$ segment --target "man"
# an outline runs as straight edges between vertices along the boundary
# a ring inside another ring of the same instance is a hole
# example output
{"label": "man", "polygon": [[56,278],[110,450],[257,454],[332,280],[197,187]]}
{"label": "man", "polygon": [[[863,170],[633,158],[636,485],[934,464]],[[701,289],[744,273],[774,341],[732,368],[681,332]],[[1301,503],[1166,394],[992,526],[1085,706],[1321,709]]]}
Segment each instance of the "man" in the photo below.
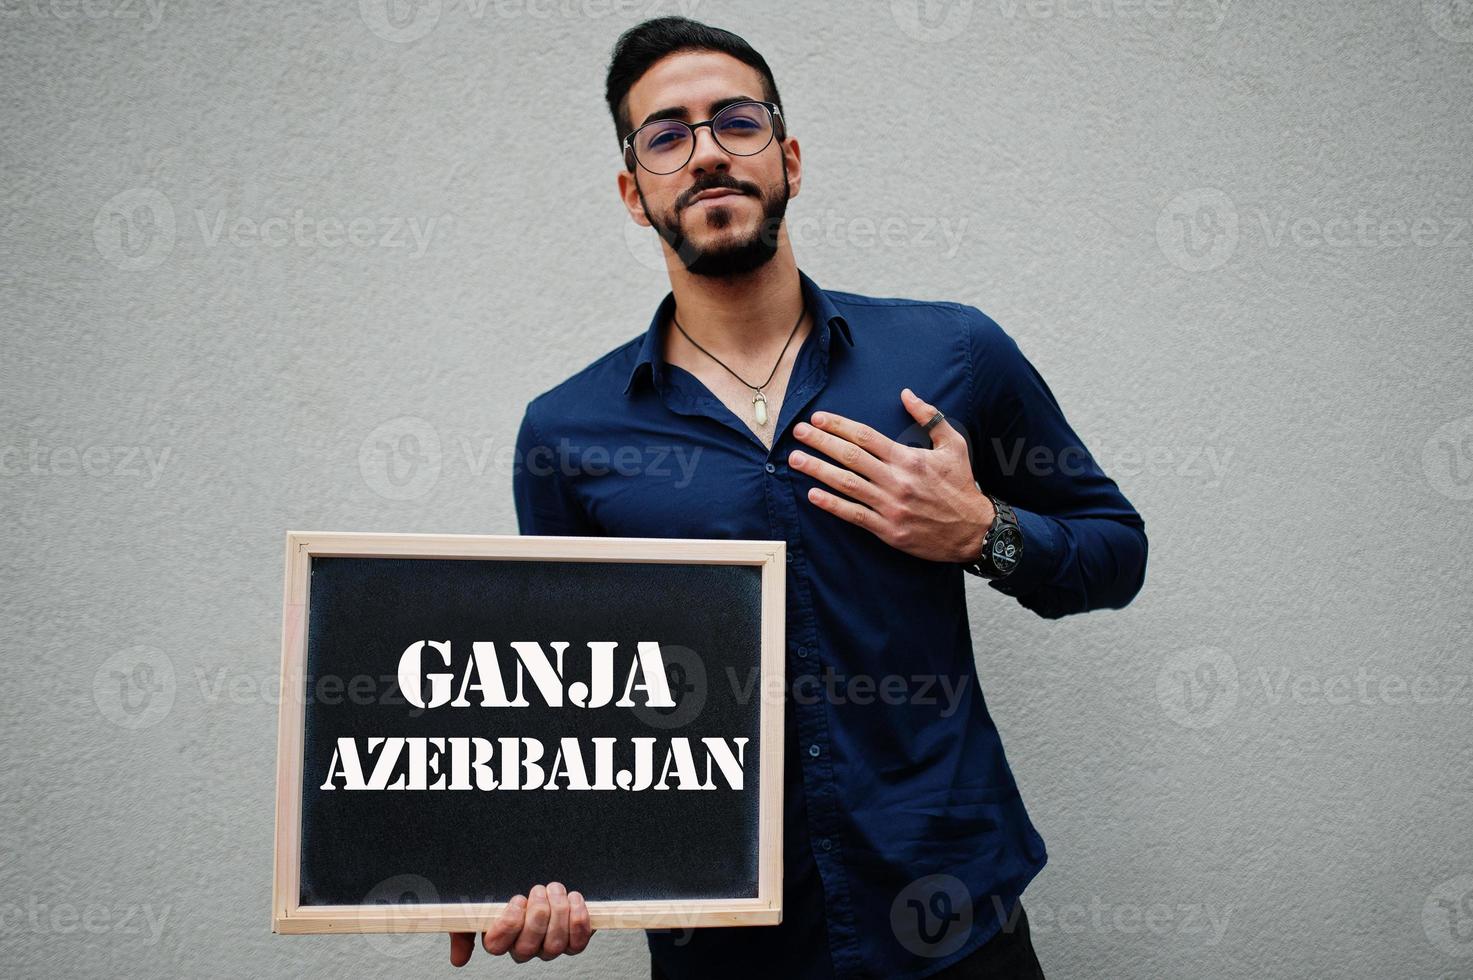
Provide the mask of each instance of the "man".
{"label": "man", "polygon": [[[626,157],[618,186],[632,220],[657,230],[673,286],[645,331],[531,401],[520,426],[514,494],[521,533],[771,539],[787,541],[787,667],[793,686],[786,713],[783,921],[778,926],[646,931],[654,977],[921,977],[1041,976],[1019,898],[1047,860],[1044,844],[1028,818],[976,678],[964,589],[969,571],[1034,613],[1048,618],[1129,603],[1142,586],[1148,546],[1142,520],[1072,431],[1047,385],[1005,332],[975,307],[824,291],[798,269],[782,218],[802,185],[801,158],[766,61],[734,34],[672,16],[648,21],[620,36],[609,68],[607,98]],[[482,939],[486,950],[518,960],[581,952],[592,934],[582,896],[555,882],[518,896]],[[474,936],[452,936],[452,962],[470,958]]]}

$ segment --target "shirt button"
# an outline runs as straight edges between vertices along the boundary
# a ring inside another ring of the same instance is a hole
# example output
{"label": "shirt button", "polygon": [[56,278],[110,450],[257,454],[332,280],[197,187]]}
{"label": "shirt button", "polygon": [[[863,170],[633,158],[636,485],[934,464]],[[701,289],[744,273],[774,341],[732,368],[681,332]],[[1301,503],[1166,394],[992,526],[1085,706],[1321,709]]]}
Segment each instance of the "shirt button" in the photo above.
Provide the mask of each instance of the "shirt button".
{"label": "shirt button", "polygon": [[831,851],[833,844],[830,838],[825,837],[820,840],[820,848],[825,851]]}
{"label": "shirt button", "polygon": [[816,744],[810,744],[808,752],[809,751],[810,756],[817,757],[820,753],[820,747]]}
{"label": "shirt button", "polygon": [[785,552],[785,559],[788,564],[791,564],[793,560],[793,556],[791,552]]}
{"label": "shirt button", "polygon": [[770,474],[775,472],[776,467],[773,463],[769,462],[765,464],[765,468],[766,472]]}

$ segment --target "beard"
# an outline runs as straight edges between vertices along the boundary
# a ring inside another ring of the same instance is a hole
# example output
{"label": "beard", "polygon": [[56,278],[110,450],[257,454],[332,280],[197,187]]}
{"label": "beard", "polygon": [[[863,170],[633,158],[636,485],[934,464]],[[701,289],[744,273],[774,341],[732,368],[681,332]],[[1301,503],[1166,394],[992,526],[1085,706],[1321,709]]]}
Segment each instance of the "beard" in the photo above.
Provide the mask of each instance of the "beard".
{"label": "beard", "polygon": [[[641,189],[637,188],[640,200],[654,228],[681,260],[687,271],[694,275],[715,278],[732,278],[760,268],[776,254],[779,242],[779,232],[789,198],[790,184],[784,167],[782,187],[765,194],[756,185],[724,177],[702,183],[688,191],[686,197],[714,187],[727,187],[758,198],[762,206],[762,215],[757,225],[750,234],[707,247],[700,246],[684,233],[680,223],[689,205],[668,215],[659,215],[649,208]],[[712,231],[719,232],[730,227],[737,219],[733,210],[720,206],[704,208],[706,223]]]}

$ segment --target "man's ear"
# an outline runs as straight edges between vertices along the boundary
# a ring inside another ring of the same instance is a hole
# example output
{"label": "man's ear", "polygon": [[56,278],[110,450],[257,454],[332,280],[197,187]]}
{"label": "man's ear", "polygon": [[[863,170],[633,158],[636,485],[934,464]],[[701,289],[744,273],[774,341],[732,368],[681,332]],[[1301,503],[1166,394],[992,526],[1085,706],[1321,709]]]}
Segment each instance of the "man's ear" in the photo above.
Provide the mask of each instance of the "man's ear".
{"label": "man's ear", "polygon": [[617,173],[617,183],[620,197],[631,217],[638,225],[649,227],[653,226],[645,211],[639,195],[635,174],[625,168]]}
{"label": "man's ear", "polygon": [[800,193],[802,177],[801,152],[797,138],[788,138],[783,143],[783,162],[788,171],[789,189],[789,197],[796,197]]}

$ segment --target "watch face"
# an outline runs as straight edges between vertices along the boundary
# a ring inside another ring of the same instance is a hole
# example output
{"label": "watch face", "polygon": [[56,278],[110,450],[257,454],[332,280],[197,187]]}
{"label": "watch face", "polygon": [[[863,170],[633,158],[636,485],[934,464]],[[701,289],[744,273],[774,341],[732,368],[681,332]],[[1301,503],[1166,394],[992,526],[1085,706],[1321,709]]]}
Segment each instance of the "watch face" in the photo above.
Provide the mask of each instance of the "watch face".
{"label": "watch face", "polygon": [[991,559],[994,566],[999,572],[1005,574],[1011,571],[1019,561],[1021,553],[1021,536],[1015,528],[1007,527],[999,530],[991,547]]}

